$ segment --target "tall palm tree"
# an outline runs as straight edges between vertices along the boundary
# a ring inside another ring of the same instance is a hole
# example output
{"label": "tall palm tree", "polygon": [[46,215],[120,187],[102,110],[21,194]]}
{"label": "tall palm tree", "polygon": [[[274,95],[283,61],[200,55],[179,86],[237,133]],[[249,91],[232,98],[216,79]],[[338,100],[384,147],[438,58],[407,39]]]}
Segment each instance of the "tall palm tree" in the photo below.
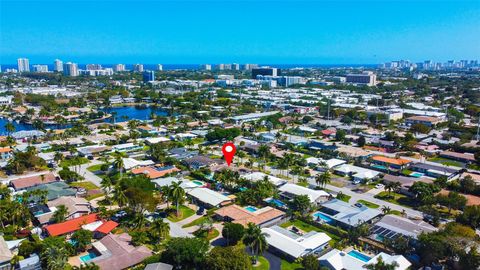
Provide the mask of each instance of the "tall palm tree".
{"label": "tall palm tree", "polygon": [[321,174],[317,174],[315,178],[317,185],[322,186],[324,189],[325,187],[325,186],[331,182],[331,175],[329,171],[327,169],[325,172]]}
{"label": "tall palm tree", "polygon": [[113,196],[114,201],[121,207],[125,206],[127,204],[128,200],[124,191],[120,185],[118,184],[116,184],[114,189]]}
{"label": "tall palm tree", "polygon": [[266,238],[269,235],[261,231],[261,228],[253,223],[249,223],[246,228],[243,240],[243,243],[250,248],[251,253],[254,255],[255,261],[255,263],[258,259],[259,254],[261,254],[268,248],[268,244]]}
{"label": "tall palm tree", "polygon": [[385,215],[391,212],[391,208],[387,206],[383,206],[381,210],[384,215]]}
{"label": "tall palm tree", "polygon": [[169,203],[171,200],[171,195],[170,197],[171,191],[171,187],[169,186],[163,186],[159,189],[161,190],[163,200],[167,203],[167,209],[169,209],[170,208]]}
{"label": "tall palm tree", "polygon": [[176,215],[179,216],[179,209],[180,203],[182,203],[184,201],[185,191],[181,186],[182,181],[178,181],[180,182],[173,182],[170,188],[170,196],[172,199],[176,204]]}
{"label": "tall palm tree", "polygon": [[101,182],[101,186],[105,193],[106,199],[109,200],[110,198],[110,194],[112,187],[113,184],[111,179],[109,178],[111,177],[104,177]]}
{"label": "tall palm tree", "polygon": [[164,219],[157,219],[152,223],[151,227],[155,236],[159,238],[159,242],[167,237],[168,237],[170,230],[170,225],[167,223],[162,220]]}
{"label": "tall palm tree", "polygon": [[47,270],[53,270],[64,269],[67,264],[68,253],[66,249],[64,247],[56,246],[50,246],[46,248],[44,252],[42,252],[42,257],[46,258],[46,265]]}
{"label": "tall palm tree", "polygon": [[123,158],[125,155],[126,154],[117,151],[113,153],[114,160],[113,162],[113,166],[120,174],[120,179],[122,179],[122,173],[125,165],[123,159]]}
{"label": "tall palm tree", "polygon": [[100,269],[99,266],[93,263],[85,263],[78,266],[73,266],[72,269],[75,270],[98,270]]}
{"label": "tall palm tree", "polygon": [[263,144],[258,148],[258,152],[259,156],[263,159],[263,169],[265,169],[266,163],[266,159],[271,155],[270,151],[270,147],[264,144]]}

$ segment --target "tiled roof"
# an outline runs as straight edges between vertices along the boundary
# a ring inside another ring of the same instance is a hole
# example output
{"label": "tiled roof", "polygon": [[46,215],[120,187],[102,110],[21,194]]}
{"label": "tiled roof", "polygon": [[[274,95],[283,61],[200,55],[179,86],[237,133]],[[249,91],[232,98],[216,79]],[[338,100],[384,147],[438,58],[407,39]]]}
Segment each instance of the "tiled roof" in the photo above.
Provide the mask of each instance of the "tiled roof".
{"label": "tiled roof", "polygon": [[117,222],[111,221],[107,221],[97,228],[96,231],[105,234],[107,234],[117,227],[119,224]]}
{"label": "tiled roof", "polygon": [[130,171],[134,174],[145,174],[148,178],[153,179],[159,178],[171,173],[180,171],[179,169],[173,166],[162,170],[154,167],[149,166],[147,167],[141,167],[133,169]]}
{"label": "tiled roof", "polygon": [[73,219],[60,223],[49,225],[44,227],[50,236],[58,236],[74,232],[80,229],[82,225],[88,224],[99,220],[96,214],[90,214],[88,215],[83,216]]}
{"label": "tiled roof", "polygon": [[45,173],[43,178],[42,180],[42,175],[31,176],[27,177],[19,178],[15,180],[12,180],[11,183],[16,190],[22,189],[30,187],[37,185],[44,184],[57,181],[56,180],[56,176],[52,173]]}
{"label": "tiled roof", "polygon": [[215,211],[216,214],[223,217],[229,217],[235,223],[241,224],[245,226],[251,222],[258,225],[268,221],[272,220],[281,216],[285,215],[285,212],[279,210],[268,206],[258,210],[254,212],[251,212],[237,205],[231,205],[219,209]]}
{"label": "tiled roof", "polygon": [[404,165],[410,163],[411,161],[406,159],[396,158],[391,158],[383,156],[377,155],[378,156],[373,156],[372,159],[376,161],[384,162],[389,164],[400,165]]}

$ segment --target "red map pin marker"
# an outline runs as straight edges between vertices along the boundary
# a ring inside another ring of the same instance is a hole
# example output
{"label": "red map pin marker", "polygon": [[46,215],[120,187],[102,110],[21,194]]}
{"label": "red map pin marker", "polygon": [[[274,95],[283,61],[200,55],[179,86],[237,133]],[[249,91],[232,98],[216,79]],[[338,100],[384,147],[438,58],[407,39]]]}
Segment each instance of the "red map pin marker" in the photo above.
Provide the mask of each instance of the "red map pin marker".
{"label": "red map pin marker", "polygon": [[234,144],[230,142],[223,144],[222,150],[223,154],[228,165],[229,167],[231,163],[235,154],[236,150],[236,148]]}

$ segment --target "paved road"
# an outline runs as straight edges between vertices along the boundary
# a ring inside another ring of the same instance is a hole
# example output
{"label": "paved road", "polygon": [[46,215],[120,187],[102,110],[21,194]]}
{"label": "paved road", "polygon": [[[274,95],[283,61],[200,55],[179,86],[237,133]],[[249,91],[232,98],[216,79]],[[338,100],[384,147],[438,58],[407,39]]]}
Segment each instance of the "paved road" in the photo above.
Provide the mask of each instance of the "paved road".
{"label": "paved road", "polygon": [[274,255],[267,251],[268,252],[264,252],[263,256],[269,261],[270,267],[269,269],[272,270],[281,270],[281,259],[278,257]]}
{"label": "paved road", "polygon": [[188,233],[187,231],[182,228],[179,224],[172,222],[166,218],[165,217],[164,221],[170,224],[170,236],[175,237],[193,237],[193,235]]}
{"label": "paved road", "polygon": [[70,167],[70,170],[75,171],[80,175],[84,177],[86,181],[89,181],[96,185],[96,186],[101,187],[101,183],[102,179],[98,176],[88,170],[87,168],[94,165],[102,164],[102,162],[97,160],[92,160],[91,162],[84,164],[83,163],[80,167],[74,166]]}

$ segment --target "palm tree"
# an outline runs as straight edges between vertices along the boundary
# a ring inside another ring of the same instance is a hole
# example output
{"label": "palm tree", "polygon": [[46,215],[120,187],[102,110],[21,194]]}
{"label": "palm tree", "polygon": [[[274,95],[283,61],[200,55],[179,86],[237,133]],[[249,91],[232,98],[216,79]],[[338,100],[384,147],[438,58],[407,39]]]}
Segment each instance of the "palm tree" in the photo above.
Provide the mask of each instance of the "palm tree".
{"label": "palm tree", "polygon": [[11,270],[15,269],[15,267],[19,262],[20,261],[24,259],[24,257],[19,255],[14,255],[10,261],[11,266]]}
{"label": "palm tree", "polygon": [[127,204],[128,200],[128,199],[126,196],[124,191],[118,183],[116,186],[115,184],[114,193],[113,191],[114,196],[113,198],[116,203],[121,207],[122,207]]}
{"label": "palm tree", "polygon": [[110,178],[108,177],[104,177],[101,182],[101,186],[105,193],[106,197],[107,200],[111,199],[109,195],[113,184]]}
{"label": "palm tree", "polygon": [[391,198],[391,193],[392,191],[397,192],[399,191],[401,187],[401,183],[399,182],[390,182],[385,185],[385,190],[387,190],[389,198],[390,196]]}
{"label": "palm tree", "polygon": [[53,222],[58,223],[65,221],[68,215],[68,210],[66,206],[64,205],[59,205],[54,213],[52,217]]}
{"label": "palm tree", "polygon": [[258,148],[258,152],[259,156],[263,158],[264,169],[265,169],[266,163],[266,162],[267,157],[269,157],[271,153],[270,152],[270,147],[264,144],[263,144]]}
{"label": "palm tree", "polygon": [[62,153],[60,152],[55,152],[54,157],[55,162],[59,163],[64,158]]}
{"label": "palm tree", "polygon": [[42,253],[42,257],[46,258],[46,265],[48,270],[51,270],[64,269],[67,264],[68,253],[66,249],[64,247],[58,246],[48,246]]}
{"label": "palm tree", "polygon": [[10,134],[14,132],[16,128],[15,127],[13,124],[14,123],[8,122],[7,122],[4,127],[8,134],[9,137],[10,135]]}
{"label": "palm tree", "polygon": [[120,174],[120,179],[122,179],[122,172],[125,165],[123,159],[123,158],[125,155],[126,154],[117,151],[113,153],[114,160],[113,162],[113,166]]}
{"label": "palm tree", "polygon": [[325,186],[331,182],[331,175],[329,171],[327,169],[325,172],[321,174],[317,174],[315,178],[317,185],[322,186],[324,189],[325,187]]}
{"label": "palm tree", "polygon": [[248,223],[247,227],[244,234],[243,243],[250,248],[251,253],[253,254],[255,259],[255,264],[258,259],[259,254],[261,254],[268,248],[268,244],[266,238],[269,234],[262,232],[261,228],[253,223]]}
{"label": "palm tree", "polygon": [[383,214],[385,215],[391,212],[391,208],[387,206],[383,206],[381,210],[382,210]]}
{"label": "palm tree", "polygon": [[154,235],[159,238],[159,243],[162,239],[166,239],[168,237],[170,230],[170,225],[167,223],[162,220],[164,219],[157,219],[152,223],[151,228],[152,229]]}
{"label": "palm tree", "polygon": [[169,186],[163,186],[159,189],[161,189],[161,191],[163,199],[167,204],[167,209],[169,209],[169,203],[171,199],[171,195],[170,197],[171,191],[171,187]]}
{"label": "palm tree", "polygon": [[99,266],[93,263],[85,263],[78,266],[73,266],[72,269],[75,270],[98,270],[100,269]]}
{"label": "palm tree", "polygon": [[172,199],[176,204],[176,215],[179,216],[179,209],[180,203],[182,203],[184,201],[185,191],[181,186],[182,181],[178,181],[180,182],[173,182],[170,189],[170,196]]}

